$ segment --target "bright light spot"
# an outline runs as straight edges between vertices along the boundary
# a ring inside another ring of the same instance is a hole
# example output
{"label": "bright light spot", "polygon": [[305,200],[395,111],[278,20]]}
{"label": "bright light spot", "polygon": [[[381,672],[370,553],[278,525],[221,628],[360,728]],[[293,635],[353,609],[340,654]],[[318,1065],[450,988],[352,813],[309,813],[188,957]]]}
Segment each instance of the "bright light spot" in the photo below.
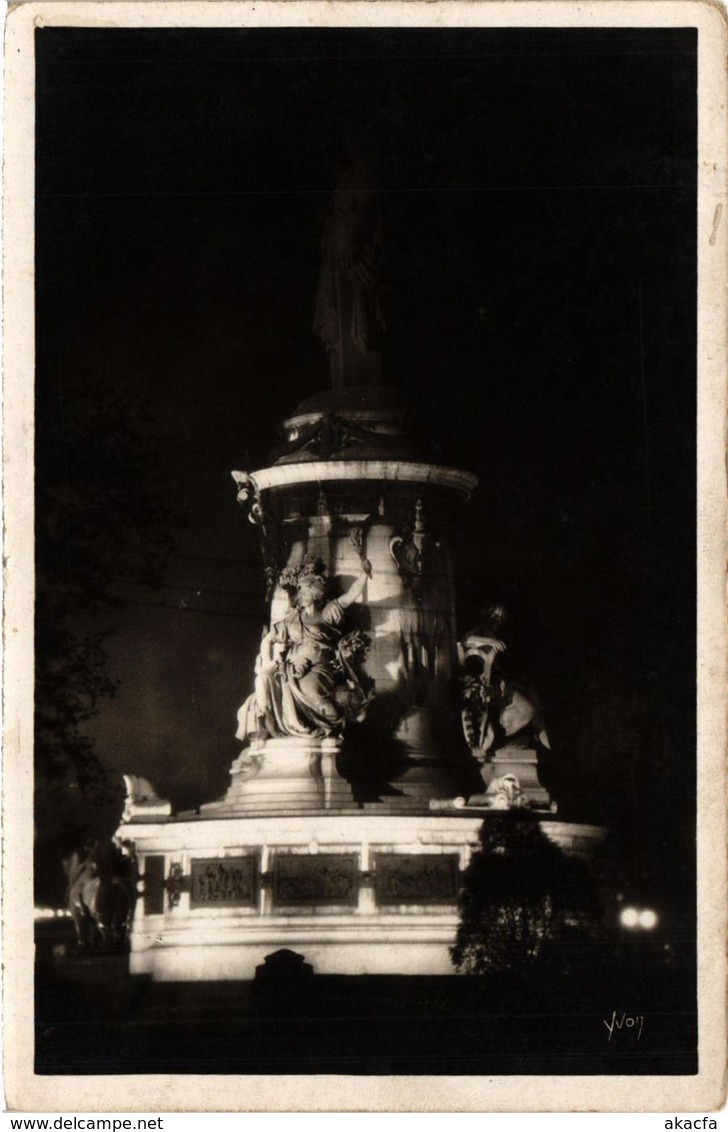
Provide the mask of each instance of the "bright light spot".
{"label": "bright light spot", "polygon": [[658,917],[656,912],[652,909],[629,906],[622,909],[619,916],[619,920],[622,926],[626,928],[632,929],[653,930],[658,922]]}

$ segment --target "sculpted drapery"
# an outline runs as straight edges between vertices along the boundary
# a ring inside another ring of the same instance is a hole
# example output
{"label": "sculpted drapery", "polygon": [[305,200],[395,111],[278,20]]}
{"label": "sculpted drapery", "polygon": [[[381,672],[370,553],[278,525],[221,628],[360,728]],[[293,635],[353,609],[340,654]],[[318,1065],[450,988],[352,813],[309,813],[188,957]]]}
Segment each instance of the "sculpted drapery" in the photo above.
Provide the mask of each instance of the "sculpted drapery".
{"label": "sculpted drapery", "polygon": [[347,646],[352,634],[343,635],[345,609],[362,594],[371,570],[369,563],[364,561],[361,574],[345,594],[335,600],[325,601],[326,579],[306,565],[296,583],[295,601],[291,610],[264,635],[256,667],[255,690],[239,711],[237,737],[243,741],[282,736],[323,737],[338,734],[347,720],[354,717],[364,709],[368,700],[351,659],[351,648]]}

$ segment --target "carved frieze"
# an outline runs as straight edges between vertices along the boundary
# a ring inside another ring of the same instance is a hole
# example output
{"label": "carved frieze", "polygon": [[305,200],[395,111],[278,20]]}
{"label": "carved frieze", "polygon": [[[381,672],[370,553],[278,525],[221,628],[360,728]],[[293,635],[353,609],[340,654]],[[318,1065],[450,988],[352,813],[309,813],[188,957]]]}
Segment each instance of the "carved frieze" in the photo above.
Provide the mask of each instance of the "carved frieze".
{"label": "carved frieze", "polygon": [[379,906],[409,904],[457,904],[460,884],[459,879],[459,854],[426,854],[418,855],[376,853],[374,857],[374,884],[376,901]]}
{"label": "carved frieze", "polygon": [[273,866],[273,905],[355,905],[357,901],[357,858],[352,854],[319,854],[314,856],[306,855],[283,855],[276,857]]}
{"label": "carved frieze", "polygon": [[214,905],[233,906],[254,906],[256,902],[256,859],[250,855],[231,858],[196,859],[191,862],[191,908]]}

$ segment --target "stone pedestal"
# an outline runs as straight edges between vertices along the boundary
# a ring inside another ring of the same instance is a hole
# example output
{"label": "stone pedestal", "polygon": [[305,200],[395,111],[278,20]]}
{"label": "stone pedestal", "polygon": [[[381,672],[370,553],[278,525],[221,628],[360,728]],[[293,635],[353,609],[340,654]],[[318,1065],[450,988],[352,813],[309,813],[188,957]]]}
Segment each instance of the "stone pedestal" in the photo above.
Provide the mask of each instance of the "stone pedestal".
{"label": "stone pedestal", "polygon": [[505,747],[498,751],[493,760],[494,772],[497,777],[512,773],[518,779],[521,789],[531,805],[549,807],[551,800],[549,792],[540,782],[538,776],[538,756],[536,750],[531,750]]}
{"label": "stone pedestal", "polygon": [[[522,794],[529,806],[538,809],[548,809],[552,807],[551,797],[548,790],[541,784],[538,775],[538,753],[534,750],[511,747],[500,748],[491,761],[482,766],[482,775],[486,786],[490,787],[493,782],[506,776],[516,776]],[[479,794],[468,799],[470,804],[488,804],[487,795]]]}
{"label": "stone pedestal", "polygon": [[[448,743],[443,722],[451,712],[452,672],[456,649],[455,605],[448,537],[453,514],[476,484],[475,478],[459,470],[403,458],[381,459],[380,443],[394,452],[406,442],[398,435],[398,413],[388,408],[357,419],[373,439],[371,451],[363,441],[353,448],[361,458],[312,459],[308,449],[287,455],[270,467],[251,473],[233,473],[247,501],[255,500],[251,516],[261,527],[264,554],[269,556],[269,577],[280,579],[271,592],[270,625],[283,621],[290,610],[290,596],[280,580],[282,571],[295,572],[305,560],[322,559],[330,580],[328,598],[346,592],[362,569],[362,558],[372,565],[362,596],[346,609],[346,626],[367,635],[370,645],[364,664],[365,679],[373,681],[374,695],[358,737],[357,752],[365,748],[368,763],[389,759],[391,794],[421,804],[459,792],[458,771],[463,756],[461,739]],[[232,769],[233,784],[220,812],[275,812],[272,795],[277,791],[284,808],[288,805],[273,779],[292,796],[298,793],[303,808],[315,799],[324,779],[331,802],[352,803],[334,769],[324,776],[317,746],[276,738],[267,740],[262,757],[252,744]],[[321,413],[298,413],[285,424],[292,439],[322,420]],[[343,754],[350,755],[348,726],[343,729]],[[266,769],[273,761],[280,770]],[[348,426],[341,421],[342,438]]]}
{"label": "stone pedestal", "polygon": [[[238,736],[247,744],[231,768],[231,785],[223,800],[201,807],[199,818],[140,823],[134,813],[118,834],[134,842],[145,881],[132,932],[131,971],[165,981],[248,979],[274,954],[287,948],[319,974],[454,974],[449,951],[455,940],[461,879],[485,815],[456,808],[472,774],[452,697],[457,634],[449,534],[456,512],[478,482],[471,474],[424,460],[404,424],[406,414],[393,391],[354,386],[311,397],[283,424],[287,440],[266,469],[232,473],[259,533],[270,602],[268,626],[285,623],[264,636],[256,686],[252,670]],[[292,651],[325,623],[343,635],[311,650],[326,679],[326,714],[315,711],[298,685],[302,714],[283,711],[266,681],[273,671],[279,680],[302,679],[285,655],[273,657],[273,647]],[[491,767],[494,776],[516,776],[531,807],[548,806],[549,796],[538,780],[535,751],[501,750]],[[580,827],[580,852],[604,834]],[[321,598],[311,598],[313,574]],[[332,738],[296,734],[315,730]],[[291,595],[302,607],[291,613]],[[525,811],[519,820],[539,820]]]}
{"label": "stone pedestal", "polygon": [[351,787],[336,771],[336,758],[341,749],[342,741],[335,738],[304,738],[284,737],[265,741],[247,748],[234,762],[231,771],[231,785],[223,800],[200,807],[203,817],[299,813],[355,807]]}
{"label": "stone pedestal", "polygon": [[[213,818],[209,810],[204,819],[122,825],[119,834],[135,842],[145,891],[137,906],[131,941],[130,972],[160,981],[230,980],[253,979],[257,967],[282,948],[295,952],[319,974],[455,974],[448,950],[454,942],[459,917],[458,900],[463,872],[477,843],[483,815],[445,813],[391,816],[364,805],[358,816],[320,812],[294,816]],[[595,826],[573,826],[547,819],[538,821],[543,831],[565,850],[589,857],[606,833]]]}

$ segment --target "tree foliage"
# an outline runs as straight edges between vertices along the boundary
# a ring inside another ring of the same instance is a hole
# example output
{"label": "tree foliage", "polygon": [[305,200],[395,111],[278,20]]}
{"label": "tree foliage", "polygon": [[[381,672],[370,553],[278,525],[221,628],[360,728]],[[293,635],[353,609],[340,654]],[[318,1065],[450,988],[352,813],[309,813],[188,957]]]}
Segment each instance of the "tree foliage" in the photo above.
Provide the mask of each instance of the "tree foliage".
{"label": "tree foliage", "polygon": [[124,606],[124,585],[158,586],[173,542],[174,517],[163,497],[163,476],[156,445],[159,429],[152,406],[140,397],[116,391],[99,380],[68,381],[51,392],[40,383],[36,414],[36,667],[35,738],[36,824],[43,837],[72,834],[87,818],[88,808],[112,803],[118,795],[118,784],[103,765],[83,727],[99,710],[102,700],[114,694],[115,682],[108,670],[105,644]]}
{"label": "tree foliage", "polygon": [[468,974],[486,974],[508,971],[552,958],[557,945],[594,935],[597,930],[599,911],[595,888],[584,862],[565,853],[545,835],[537,823],[508,814],[494,814],[485,820],[480,832],[480,843],[465,873],[461,902],[461,918],[451,956],[457,969]]}

